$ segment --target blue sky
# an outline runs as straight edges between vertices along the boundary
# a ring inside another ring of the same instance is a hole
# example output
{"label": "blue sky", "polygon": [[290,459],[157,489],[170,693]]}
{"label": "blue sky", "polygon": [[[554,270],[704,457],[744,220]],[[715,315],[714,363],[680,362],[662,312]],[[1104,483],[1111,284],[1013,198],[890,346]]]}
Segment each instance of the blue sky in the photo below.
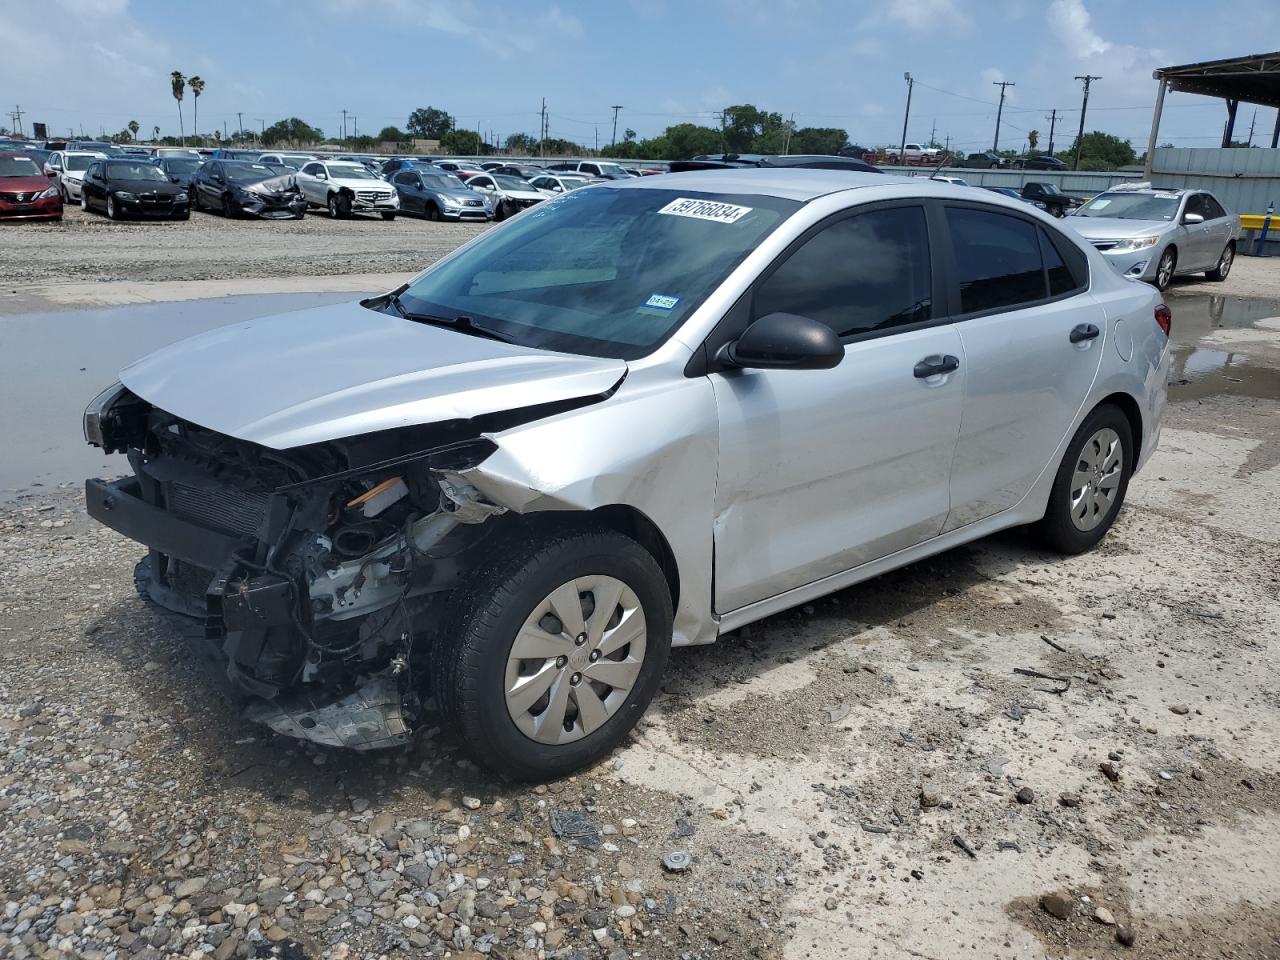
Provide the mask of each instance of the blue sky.
{"label": "blue sky", "polygon": [[[1280,5],[1272,0],[1233,0],[1229,7],[1200,0],[1105,2],[1098,0],[894,0],[860,3],[813,0],[574,0],[306,0],[20,0],[4,3],[5,54],[0,59],[0,110],[21,104],[25,122],[44,120],[54,132],[119,130],[131,119],[176,134],[178,123],[167,75],[174,69],[203,76],[208,86],[200,102],[200,128],[235,127],[238,110],[249,127],[295,114],[330,133],[340,130],[343,107],[356,116],[362,133],[401,124],[415,106],[435,105],[455,114],[460,124],[501,135],[537,131],[541,97],[547,97],[551,133],[588,145],[611,137],[612,104],[623,104],[619,126],[650,136],[673,122],[713,123],[712,114],[723,106],[747,102],[791,116],[799,126],[839,126],[862,145],[896,143],[901,135],[906,69],[917,78],[908,139],[927,139],[936,121],[937,138],[974,151],[991,145],[999,80],[1010,79],[1000,146],[1020,147],[1033,127],[1047,139],[1049,109],[1059,108],[1058,149],[1070,142],[1079,120],[1080,74],[1096,74],[1087,125],[1131,139],[1140,153],[1146,145],[1156,66],[1238,55],[1279,45]],[[1216,146],[1226,111],[1219,101],[1173,94],[1159,139],[1187,146]],[[1255,142],[1268,143],[1277,112],[1260,107]],[[1246,134],[1254,108],[1244,105],[1237,123],[1238,135]],[[182,104],[190,130],[191,93]]]}

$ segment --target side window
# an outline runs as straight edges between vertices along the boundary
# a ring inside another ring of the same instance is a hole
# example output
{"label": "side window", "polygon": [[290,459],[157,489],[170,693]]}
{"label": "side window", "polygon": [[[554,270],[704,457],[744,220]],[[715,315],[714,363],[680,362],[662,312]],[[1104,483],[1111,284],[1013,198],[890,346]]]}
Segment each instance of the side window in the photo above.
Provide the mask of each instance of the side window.
{"label": "side window", "polygon": [[478,187],[487,188],[493,188],[495,185],[493,181],[487,177],[473,177],[471,181],[472,184]]}
{"label": "side window", "polygon": [[1193,194],[1188,198],[1184,212],[1184,216],[1193,213],[1203,216],[1206,220],[1209,219],[1208,211],[1205,202],[1205,195],[1201,194]]}
{"label": "side window", "polygon": [[1019,218],[998,213],[950,206],[947,212],[960,292],[962,313],[972,313],[1003,308],[1010,308],[1044,299],[1047,293],[1036,225]]}
{"label": "side window", "polygon": [[1203,197],[1206,209],[1206,219],[1219,219],[1227,216],[1226,211],[1216,199],[1212,195],[1205,194]]}
{"label": "side window", "polygon": [[803,315],[827,324],[841,337],[925,321],[933,318],[930,253],[924,208],[908,206],[862,212],[833,223],[810,238],[756,289],[753,304],[753,319],[778,311]]}
{"label": "side window", "polygon": [[59,171],[62,167],[61,156],[55,153],[50,156],[48,162],[51,168]]}
{"label": "side window", "polygon": [[409,186],[414,186],[417,180],[416,175],[408,171],[402,171],[395,176],[394,181],[398,184]]}
{"label": "side window", "polygon": [[313,176],[320,172],[320,165],[312,163],[304,165],[300,171],[300,172],[304,174]]}
{"label": "side window", "polygon": [[1082,289],[1088,285],[1088,266],[1087,259],[1083,253],[1061,235],[1055,235],[1042,227],[1040,231],[1041,246],[1046,269],[1050,297],[1058,296]]}
{"label": "side window", "polygon": [[600,176],[600,170],[597,165],[589,163],[584,163],[580,165],[580,170],[591,174],[595,176]]}

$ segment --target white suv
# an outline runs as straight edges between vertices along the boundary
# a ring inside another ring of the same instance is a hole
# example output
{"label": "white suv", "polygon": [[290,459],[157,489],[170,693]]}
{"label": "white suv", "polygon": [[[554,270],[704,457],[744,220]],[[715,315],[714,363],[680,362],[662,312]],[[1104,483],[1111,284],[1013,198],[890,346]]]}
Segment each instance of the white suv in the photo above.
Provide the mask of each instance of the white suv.
{"label": "white suv", "polygon": [[386,220],[394,220],[400,209],[399,196],[394,187],[373,174],[361,164],[353,162],[335,162],[313,161],[304,165],[297,175],[296,180],[310,206],[325,207],[332,218],[345,218],[356,212],[377,212]]}
{"label": "white suv", "polygon": [[64,204],[79,202],[83,179],[85,173],[92,162],[98,159],[105,159],[106,154],[84,151],[55,151],[45,160],[44,171],[47,175],[55,179],[59,188]]}

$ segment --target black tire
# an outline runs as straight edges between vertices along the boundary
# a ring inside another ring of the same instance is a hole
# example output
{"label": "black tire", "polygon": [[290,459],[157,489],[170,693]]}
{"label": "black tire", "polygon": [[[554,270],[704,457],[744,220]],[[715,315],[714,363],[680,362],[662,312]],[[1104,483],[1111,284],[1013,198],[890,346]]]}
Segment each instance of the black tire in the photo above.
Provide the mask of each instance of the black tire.
{"label": "black tire", "polygon": [[441,212],[438,206],[433,202],[428,204],[426,213],[428,219],[434,222],[438,222],[442,220]]}
{"label": "black tire", "polygon": [[224,194],[221,200],[222,213],[225,218],[233,220],[236,216],[236,211],[233,203],[228,195]]}
{"label": "black tire", "polygon": [[173,219],[179,221],[186,221],[190,219],[190,208],[180,213],[176,214]]}
{"label": "black tire", "polygon": [[327,200],[327,205],[328,214],[331,219],[344,219],[350,216],[351,211],[350,198],[338,193],[330,193]]}
{"label": "black tire", "polygon": [[[1105,403],[1092,411],[1071,439],[1055,477],[1045,514],[1038,526],[1038,533],[1049,547],[1066,554],[1077,554],[1089,550],[1101,540],[1113,523],[1123,504],[1134,463],[1134,443],[1129,420],[1119,408]],[[1089,529],[1081,529],[1072,517],[1073,476],[1088,457],[1087,451],[1096,435],[1103,430],[1113,430],[1120,443],[1120,474],[1114,497],[1105,511],[1097,513],[1095,524]]]}
{"label": "black tire", "polygon": [[494,217],[495,221],[502,221],[511,216],[506,199],[500,199],[495,208]]}
{"label": "black tire", "polygon": [[[500,774],[523,780],[549,780],[564,776],[597,760],[617,746],[641,717],[658,688],[670,648],[673,612],[669,586],[653,557],[636,542],[613,531],[581,525],[556,528],[540,523],[518,538],[504,540],[469,583],[450,598],[451,613],[432,650],[431,672],[435,693],[447,726],[456,731],[473,759]],[[509,713],[503,688],[510,649],[526,618],[553,590],[575,578],[602,574],[622,580],[635,594],[646,617],[646,648],[639,674],[617,711],[595,731],[567,744],[543,744],[523,734]]]}
{"label": "black tire", "polygon": [[189,192],[190,198],[190,209],[194,212],[201,210],[199,199],[199,193],[193,185]]}
{"label": "black tire", "polygon": [[70,205],[74,202],[64,184],[59,184],[59,188],[65,205]]}
{"label": "black tire", "polygon": [[398,215],[393,212],[382,212],[381,216],[384,221],[394,221]]}
{"label": "black tire", "polygon": [[108,194],[105,208],[108,219],[115,220],[119,220],[123,218],[116,205],[115,198],[110,194]]}
{"label": "black tire", "polygon": [[[1156,273],[1153,279],[1153,283],[1158,289],[1163,291],[1170,286],[1176,269],[1177,257],[1176,249],[1171,246],[1164,251],[1157,265]],[[1166,270],[1166,260],[1168,262]]]}
{"label": "black tire", "polygon": [[1232,267],[1235,256],[1235,241],[1230,241],[1225,247],[1215,268],[1206,272],[1205,275],[1208,280],[1214,282],[1222,282],[1226,280]]}

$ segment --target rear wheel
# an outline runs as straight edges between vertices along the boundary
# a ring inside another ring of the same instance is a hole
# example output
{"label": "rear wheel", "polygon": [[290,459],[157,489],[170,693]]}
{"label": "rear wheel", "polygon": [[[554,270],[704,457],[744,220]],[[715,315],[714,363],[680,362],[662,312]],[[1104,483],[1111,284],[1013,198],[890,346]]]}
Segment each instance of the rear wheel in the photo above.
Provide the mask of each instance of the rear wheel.
{"label": "rear wheel", "polygon": [[1100,541],[1114,521],[1123,502],[1133,467],[1134,446],[1130,421],[1118,407],[1108,404],[1097,408],[1087,417],[1071,440],[1055,478],[1045,515],[1039,525],[1039,532],[1048,545],[1064,553],[1073,554],[1084,552]]}
{"label": "rear wheel", "polygon": [[1154,282],[1158,289],[1163,290],[1167,289],[1173,279],[1177,256],[1174,248],[1170,247],[1165,250],[1158,263]]}
{"label": "rear wheel", "polygon": [[507,545],[453,600],[453,622],[434,645],[432,671],[438,703],[475,760],[500,773],[525,780],[558,778],[601,758],[621,742],[643,713],[657,689],[669,650],[672,630],[672,607],[668,584],[653,557],[637,543],[613,531],[583,527],[555,531],[542,527],[540,532]]}
{"label": "rear wheel", "polygon": [[1206,272],[1206,279],[1215,282],[1224,282],[1230,272],[1234,259],[1235,253],[1234,240],[1226,245],[1215,268]]}

